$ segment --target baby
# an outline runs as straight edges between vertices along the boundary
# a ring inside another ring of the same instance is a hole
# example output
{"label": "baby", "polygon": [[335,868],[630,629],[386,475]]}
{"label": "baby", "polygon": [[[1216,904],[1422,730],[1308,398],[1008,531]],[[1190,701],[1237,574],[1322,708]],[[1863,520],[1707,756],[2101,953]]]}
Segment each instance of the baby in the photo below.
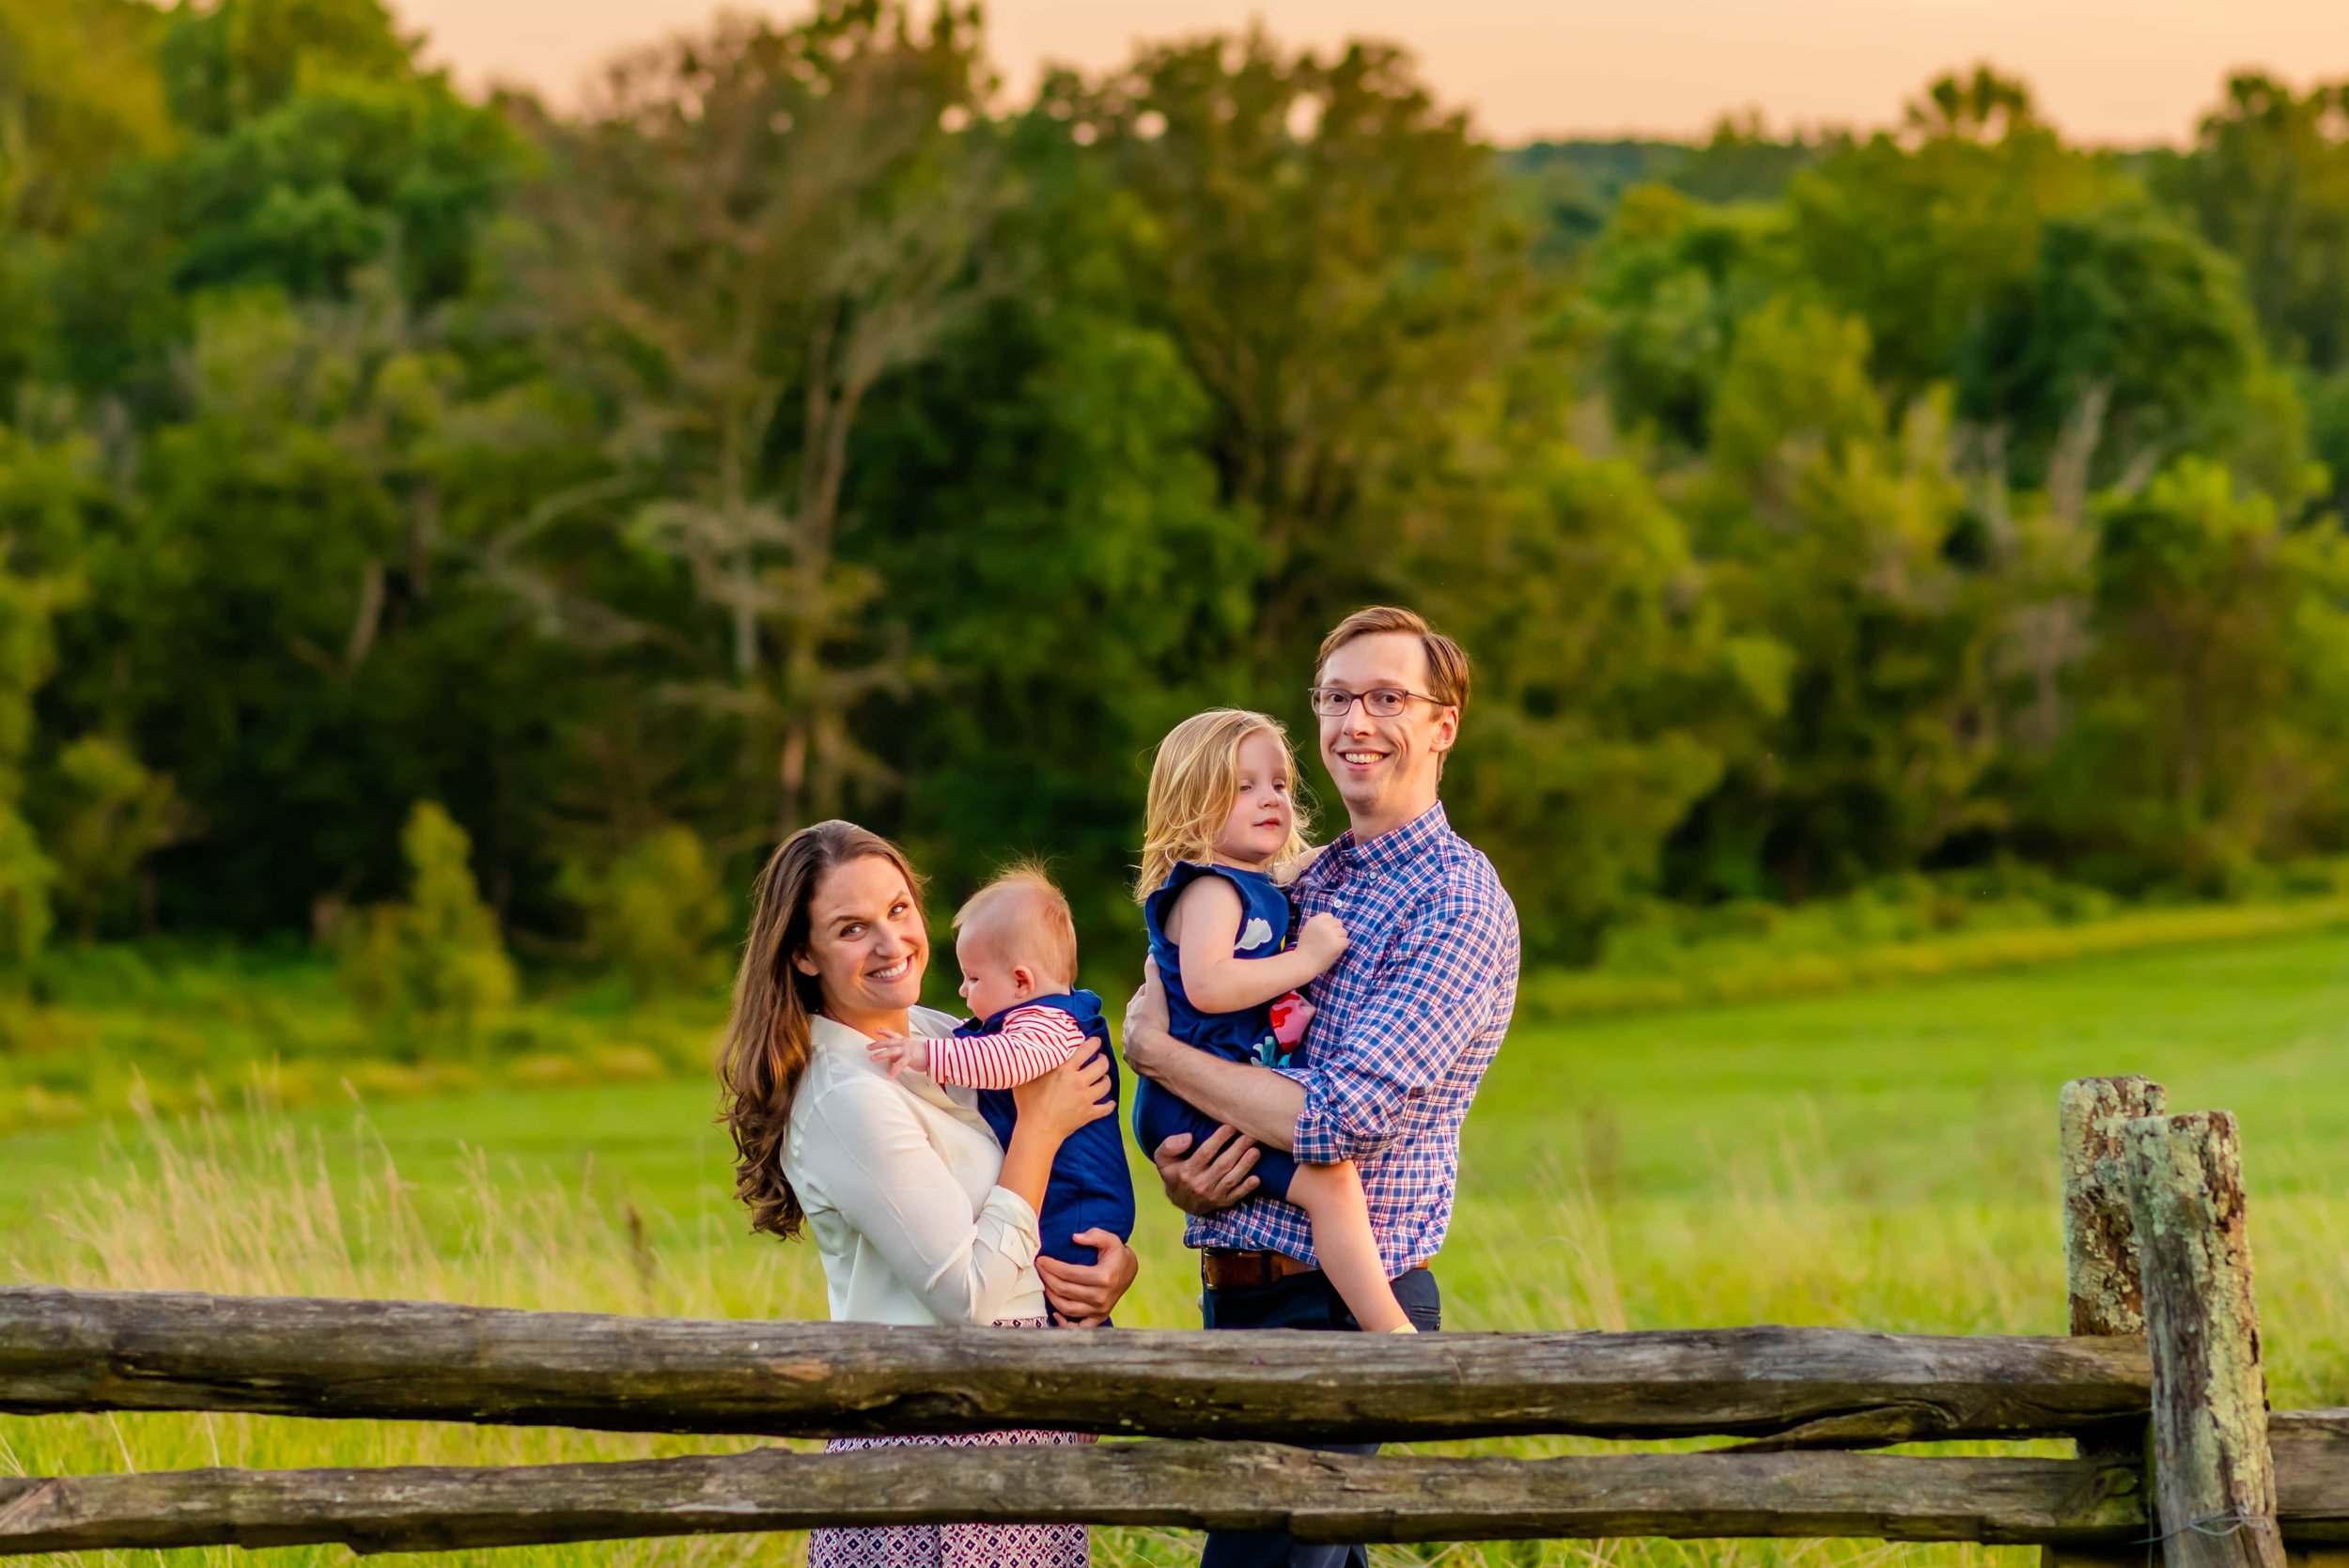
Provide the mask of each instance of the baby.
{"label": "baby", "polygon": [[[1064,894],[1039,868],[1024,864],[1004,871],[972,896],[955,916],[957,959],[964,979],[958,991],[975,1017],[947,1039],[887,1035],[868,1047],[874,1060],[894,1077],[910,1070],[940,1084],[979,1090],[978,1108],[1001,1141],[1008,1144],[1017,1112],[1012,1089],[1098,1047],[1110,1067],[1109,1099],[1118,1094],[1118,1068],[1097,994],[1072,986],[1079,955],[1071,912]],[[1094,1228],[1128,1239],[1134,1224],[1134,1195],[1117,1118],[1112,1114],[1081,1128],[1063,1142],[1053,1162],[1039,1219],[1042,1255],[1082,1265],[1097,1262],[1097,1250],[1073,1238]]]}

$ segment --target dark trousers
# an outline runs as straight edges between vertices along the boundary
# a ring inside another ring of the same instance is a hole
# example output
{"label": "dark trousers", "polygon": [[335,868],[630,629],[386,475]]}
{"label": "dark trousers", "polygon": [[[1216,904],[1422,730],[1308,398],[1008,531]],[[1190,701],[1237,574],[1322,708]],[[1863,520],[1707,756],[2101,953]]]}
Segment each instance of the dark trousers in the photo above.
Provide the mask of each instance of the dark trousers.
{"label": "dark trousers", "polygon": [[[1206,1291],[1202,1298],[1206,1328],[1264,1328],[1359,1331],[1359,1325],[1325,1275],[1317,1272],[1283,1279],[1266,1286]],[[1366,1546],[1298,1544],[1286,1532],[1214,1532],[1207,1535],[1201,1568],[1369,1568]],[[1411,1322],[1423,1332],[1434,1332],[1440,1327],[1440,1294],[1434,1275],[1421,1266],[1392,1281],[1393,1291]],[[1362,1454],[1377,1452],[1377,1444],[1361,1445],[1315,1445],[1329,1452]]]}

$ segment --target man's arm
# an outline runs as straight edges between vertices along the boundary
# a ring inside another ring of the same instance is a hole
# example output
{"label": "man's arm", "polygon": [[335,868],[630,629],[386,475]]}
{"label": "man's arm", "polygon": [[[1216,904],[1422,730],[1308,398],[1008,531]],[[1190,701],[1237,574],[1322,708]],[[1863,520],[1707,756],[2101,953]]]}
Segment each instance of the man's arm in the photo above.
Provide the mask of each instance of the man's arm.
{"label": "man's arm", "polygon": [[1290,1150],[1299,1117],[1308,1106],[1307,1091],[1299,1083],[1261,1065],[1234,1063],[1174,1039],[1166,1030],[1166,1009],[1155,964],[1149,965],[1143,988],[1137,992],[1126,1014],[1122,1043],[1126,1060],[1132,1069],[1174,1093],[1203,1112],[1265,1144],[1284,1151]]}
{"label": "man's arm", "polygon": [[1436,1085],[1489,1020],[1491,988],[1517,959],[1514,923],[1495,889],[1449,889],[1413,916],[1382,968],[1370,1006],[1346,1033],[1330,1039],[1315,1034],[1304,1068],[1254,1070],[1291,1079],[1299,1087],[1303,1105],[1281,1145],[1303,1162],[1321,1164],[1364,1160],[1386,1147],[1407,1105]]}

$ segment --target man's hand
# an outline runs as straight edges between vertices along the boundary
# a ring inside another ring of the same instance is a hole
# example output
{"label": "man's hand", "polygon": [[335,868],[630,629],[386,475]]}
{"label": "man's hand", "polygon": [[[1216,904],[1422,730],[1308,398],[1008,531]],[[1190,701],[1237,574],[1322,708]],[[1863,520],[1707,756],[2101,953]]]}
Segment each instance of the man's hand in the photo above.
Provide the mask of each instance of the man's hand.
{"label": "man's hand", "polygon": [[1144,983],[1129,1000],[1124,1017],[1120,1043],[1127,1064],[1137,1074],[1155,1079],[1159,1075],[1152,1069],[1164,1062],[1164,1052],[1184,1048],[1168,1033],[1169,1013],[1156,960],[1146,958]]}
{"label": "man's hand", "polygon": [[1115,1234],[1097,1227],[1072,1236],[1074,1243],[1097,1249],[1097,1263],[1083,1266],[1039,1255],[1035,1263],[1048,1298],[1066,1327],[1092,1328],[1103,1325],[1138,1274],[1138,1257]]}
{"label": "man's hand", "polygon": [[1259,1157],[1258,1144],[1228,1126],[1221,1126],[1193,1150],[1191,1134],[1176,1134],[1161,1142],[1152,1155],[1168,1200],[1184,1212],[1204,1218],[1230,1207],[1250,1195],[1261,1183],[1252,1172]]}

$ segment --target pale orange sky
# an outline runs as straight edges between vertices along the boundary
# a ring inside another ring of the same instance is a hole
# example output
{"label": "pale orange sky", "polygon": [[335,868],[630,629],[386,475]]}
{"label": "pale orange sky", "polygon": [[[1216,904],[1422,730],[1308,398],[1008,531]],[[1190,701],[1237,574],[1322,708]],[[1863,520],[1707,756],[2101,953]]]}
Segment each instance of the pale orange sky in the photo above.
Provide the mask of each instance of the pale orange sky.
{"label": "pale orange sky", "polygon": [[[1470,106],[1483,133],[1507,143],[1546,134],[1703,133],[1721,112],[1758,106],[1772,124],[1886,124],[1919,85],[1940,70],[1986,58],[2032,81],[2045,111],[2076,139],[2124,144],[2185,140],[2232,69],[2258,64],[2300,84],[2349,76],[2349,0],[989,0],[990,52],[1015,95],[1026,91],[1045,59],[1096,69],[1126,58],[1134,40],[1243,27],[1257,17],[1287,43],[1326,45],[1350,36],[1386,37],[1411,47],[1443,101]],[[390,0],[405,25],[429,35],[429,58],[453,66],[464,85],[519,81],[568,103],[583,75],[613,50],[705,21],[716,9],[709,0]],[[771,3],[749,8],[793,15],[802,7]]]}

